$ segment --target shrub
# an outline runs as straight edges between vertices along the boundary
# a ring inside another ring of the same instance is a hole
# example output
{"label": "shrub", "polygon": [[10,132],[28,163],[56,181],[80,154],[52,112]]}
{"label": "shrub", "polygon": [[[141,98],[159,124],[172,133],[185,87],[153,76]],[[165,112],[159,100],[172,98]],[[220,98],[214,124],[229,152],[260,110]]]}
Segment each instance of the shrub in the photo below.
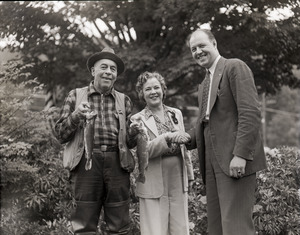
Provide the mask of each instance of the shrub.
{"label": "shrub", "polygon": [[189,192],[188,204],[188,208],[190,227],[190,233],[194,235],[203,235],[207,234],[207,222],[206,199],[206,194],[199,167],[199,163],[198,159],[197,150],[192,150],[191,153],[194,171],[194,175],[195,179]]}
{"label": "shrub", "polygon": [[258,233],[258,234],[269,235],[286,235],[284,234],[293,235],[300,234],[300,228],[299,224],[300,218],[300,198],[299,194],[300,186],[300,182],[299,178],[300,174],[300,165],[299,150],[288,147],[279,147],[281,148],[266,149],[266,154],[268,166],[268,169],[259,173],[257,179],[257,188],[256,197],[257,199],[254,211],[254,218]]}
{"label": "shrub", "polygon": [[[7,65],[7,70],[3,71],[0,77],[0,107],[1,111],[0,120],[0,153],[1,175],[1,234],[49,234],[53,228],[61,230],[59,225],[68,214],[66,208],[70,208],[68,204],[70,200],[70,195],[67,182],[67,174],[61,166],[61,161],[59,154],[61,147],[52,135],[48,128],[42,112],[33,112],[29,110],[32,98],[43,86],[36,82],[36,80],[28,80],[29,74],[23,71],[31,65],[20,66],[20,64],[13,61],[12,63]],[[65,232],[60,232],[59,234],[65,234]],[[50,222],[52,227],[49,226]]]}

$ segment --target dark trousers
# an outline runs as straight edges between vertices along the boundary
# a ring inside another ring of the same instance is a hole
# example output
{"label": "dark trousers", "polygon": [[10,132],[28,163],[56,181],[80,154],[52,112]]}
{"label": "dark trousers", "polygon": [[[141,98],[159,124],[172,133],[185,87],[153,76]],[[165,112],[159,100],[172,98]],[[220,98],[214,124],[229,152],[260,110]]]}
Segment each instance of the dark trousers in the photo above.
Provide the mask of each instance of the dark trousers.
{"label": "dark trousers", "polygon": [[252,216],[255,199],[256,176],[254,174],[238,179],[233,178],[225,174],[220,167],[218,163],[212,147],[211,137],[208,124],[204,129],[205,144],[206,178],[207,205],[208,219],[208,225],[209,235],[255,235],[255,230]]}
{"label": "dark trousers", "polygon": [[96,234],[99,219],[102,207],[104,207],[104,219],[106,223],[106,233],[111,234],[128,234],[130,227],[129,209],[130,185],[129,173],[121,169],[118,152],[102,152],[98,151],[94,153],[92,160],[92,166],[91,170],[86,171],[85,168],[86,159],[84,155],[79,164],[71,173],[71,183],[75,199],[76,205],[71,215],[71,222],[74,234]]}

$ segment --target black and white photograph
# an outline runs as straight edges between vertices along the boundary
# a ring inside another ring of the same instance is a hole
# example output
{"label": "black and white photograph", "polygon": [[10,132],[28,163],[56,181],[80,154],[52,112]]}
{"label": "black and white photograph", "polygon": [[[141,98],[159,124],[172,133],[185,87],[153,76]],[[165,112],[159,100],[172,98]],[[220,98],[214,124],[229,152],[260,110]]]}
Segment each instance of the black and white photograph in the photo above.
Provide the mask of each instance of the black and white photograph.
{"label": "black and white photograph", "polygon": [[0,167],[1,177],[0,200],[0,234],[5,235],[300,235],[300,0],[135,0],[103,1],[0,1]]}

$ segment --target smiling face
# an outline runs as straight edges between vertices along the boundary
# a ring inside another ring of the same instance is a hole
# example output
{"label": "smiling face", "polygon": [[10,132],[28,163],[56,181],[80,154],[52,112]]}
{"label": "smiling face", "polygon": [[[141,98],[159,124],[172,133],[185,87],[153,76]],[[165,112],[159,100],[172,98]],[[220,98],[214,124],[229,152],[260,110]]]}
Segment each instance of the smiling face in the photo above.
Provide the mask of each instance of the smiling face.
{"label": "smiling face", "polygon": [[202,31],[195,31],[192,35],[190,39],[190,49],[193,57],[198,64],[202,67],[209,69],[219,54],[218,50],[217,49],[217,44],[215,39],[210,39],[206,33]]}
{"label": "smiling face", "polygon": [[161,105],[162,105],[163,99],[163,92],[162,87],[159,81],[155,77],[151,77],[147,79],[143,86],[143,97],[146,102],[147,106],[151,108],[152,107],[157,107]]}
{"label": "smiling face", "polygon": [[116,80],[117,76],[117,66],[115,62],[111,60],[107,59],[102,59],[98,61],[97,61],[91,69],[92,76],[94,77],[94,85],[96,89],[97,90],[101,92],[105,92],[111,89],[113,86]]}

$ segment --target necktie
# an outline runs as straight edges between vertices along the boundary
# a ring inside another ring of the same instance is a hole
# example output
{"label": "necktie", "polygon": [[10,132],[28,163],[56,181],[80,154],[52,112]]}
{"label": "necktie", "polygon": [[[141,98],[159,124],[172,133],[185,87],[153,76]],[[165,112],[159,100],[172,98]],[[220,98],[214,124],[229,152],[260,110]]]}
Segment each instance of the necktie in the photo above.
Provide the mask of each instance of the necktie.
{"label": "necktie", "polygon": [[207,107],[208,103],[208,99],[210,84],[210,74],[209,69],[206,74],[205,80],[203,82],[203,89],[202,98],[201,115],[201,120],[203,120],[205,118],[206,114]]}

